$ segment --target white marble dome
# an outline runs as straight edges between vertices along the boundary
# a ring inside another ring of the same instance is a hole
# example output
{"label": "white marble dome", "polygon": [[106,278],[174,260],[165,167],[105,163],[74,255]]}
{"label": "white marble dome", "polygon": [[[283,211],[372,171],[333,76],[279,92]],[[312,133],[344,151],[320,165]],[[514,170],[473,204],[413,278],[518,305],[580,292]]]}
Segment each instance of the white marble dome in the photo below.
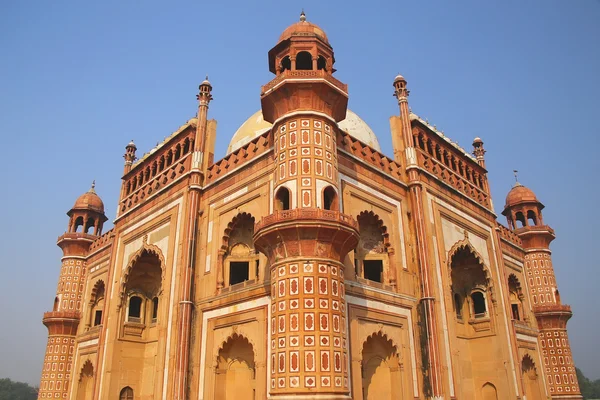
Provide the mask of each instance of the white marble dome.
{"label": "white marble dome", "polygon": [[[232,138],[228,147],[227,154],[230,154],[264,133],[270,129],[272,124],[263,119],[262,110],[259,110],[247,119],[238,129]],[[356,114],[348,109],[347,111],[346,118],[338,123],[339,128],[346,132],[353,137],[366,144],[377,151],[381,151],[377,138],[371,128]]]}

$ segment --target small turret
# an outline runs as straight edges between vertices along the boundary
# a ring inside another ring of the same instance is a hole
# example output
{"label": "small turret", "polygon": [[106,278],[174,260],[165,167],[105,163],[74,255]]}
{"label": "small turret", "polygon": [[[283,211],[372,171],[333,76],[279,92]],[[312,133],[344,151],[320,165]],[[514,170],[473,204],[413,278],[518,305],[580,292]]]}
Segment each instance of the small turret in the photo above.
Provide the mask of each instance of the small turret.
{"label": "small turret", "polygon": [[484,156],[486,152],[484,148],[484,143],[481,138],[477,137],[473,140],[472,146],[473,144],[473,154],[476,158],[479,165],[485,168],[485,160]]}
{"label": "small turret", "polygon": [[133,140],[131,140],[126,147],[126,151],[123,157],[124,157],[125,161],[124,171],[124,175],[128,173],[131,169],[133,163],[136,159],[136,152],[137,148]]}
{"label": "small turret", "polygon": [[73,206],[66,214],[70,217],[68,229],[68,233],[75,233],[80,232],[97,236],[101,235],[103,224],[108,218],[104,215],[104,205],[101,199],[97,194],[95,190],[95,182],[94,180],[89,191],[85,193],[78,198]]}
{"label": "small turret", "polygon": [[539,226],[543,226],[543,222],[541,210],[545,207],[537,198],[531,189],[524,186],[517,181],[507,195],[504,209],[502,213],[507,219],[508,224],[511,229],[518,229],[526,227]]}

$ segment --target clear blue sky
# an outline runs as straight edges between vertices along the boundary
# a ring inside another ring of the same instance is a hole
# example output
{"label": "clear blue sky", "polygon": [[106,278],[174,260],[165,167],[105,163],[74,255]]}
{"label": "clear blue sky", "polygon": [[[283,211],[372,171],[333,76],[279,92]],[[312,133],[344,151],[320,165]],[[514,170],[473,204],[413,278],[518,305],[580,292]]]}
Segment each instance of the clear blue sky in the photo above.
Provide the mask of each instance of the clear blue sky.
{"label": "clear blue sky", "polygon": [[399,111],[392,95],[392,80],[399,71],[408,79],[411,108],[468,149],[474,136],[484,138],[493,196],[498,214],[513,183],[512,169],[520,170],[520,181],[533,189],[546,206],[543,219],[556,230],[558,238],[553,244],[554,264],[563,302],[571,304],[575,314],[568,326],[576,364],[591,378],[600,378],[599,311],[596,289],[600,281],[600,264],[593,254],[600,227],[597,204],[600,166],[598,128],[600,81],[600,0],[482,1],[258,1],[145,1],[4,1],[0,3],[0,130],[3,154],[0,168],[2,224],[0,232],[0,376],[38,384],[47,334],[41,322],[42,313],[51,309],[59,272],[61,252],[54,241],[68,227],[65,213],[95,178],[110,219],[115,217],[125,145],[134,138],[141,155],[195,114],[197,86],[208,73],[215,91],[209,117],[218,119],[217,159],[223,156],[229,140],[239,125],[260,107],[259,88],[273,77],[268,71],[267,54],[284,28],[297,20],[303,6],[309,20],[324,28],[336,52],[337,77],[350,86],[350,107],[374,129],[385,153],[392,155],[388,118]]}

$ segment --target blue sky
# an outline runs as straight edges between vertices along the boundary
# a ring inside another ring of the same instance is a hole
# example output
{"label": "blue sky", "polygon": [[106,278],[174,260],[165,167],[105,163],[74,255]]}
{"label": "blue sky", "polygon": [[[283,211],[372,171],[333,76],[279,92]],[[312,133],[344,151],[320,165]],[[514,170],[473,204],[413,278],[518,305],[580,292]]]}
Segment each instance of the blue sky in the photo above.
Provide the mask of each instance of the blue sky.
{"label": "blue sky", "polygon": [[309,21],[319,24],[328,35],[336,54],[336,77],[349,85],[350,107],[373,128],[385,153],[392,155],[388,118],[398,112],[392,89],[393,77],[400,71],[409,82],[411,108],[468,149],[474,136],[484,139],[492,192],[498,214],[514,181],[512,169],[519,169],[521,182],[533,189],[546,206],[543,219],[556,230],[553,259],[562,299],[575,310],[568,327],[575,361],[588,377],[600,379],[600,346],[596,345],[600,324],[596,287],[600,281],[600,265],[593,254],[600,224],[597,210],[599,158],[585,149],[599,150],[598,127],[600,80],[600,1],[411,1],[195,2],[142,1],[24,1],[0,2],[0,132],[3,152],[0,179],[4,187],[0,202],[3,226],[0,232],[0,322],[0,376],[38,384],[48,331],[41,323],[42,313],[51,309],[59,271],[61,252],[54,241],[68,227],[66,212],[95,178],[110,219],[115,217],[125,145],[134,138],[141,155],[195,114],[197,86],[208,73],[214,89],[209,117],[218,119],[217,158],[221,158],[236,128],[260,107],[259,87],[270,80],[267,55],[284,28],[296,21],[303,6]]}

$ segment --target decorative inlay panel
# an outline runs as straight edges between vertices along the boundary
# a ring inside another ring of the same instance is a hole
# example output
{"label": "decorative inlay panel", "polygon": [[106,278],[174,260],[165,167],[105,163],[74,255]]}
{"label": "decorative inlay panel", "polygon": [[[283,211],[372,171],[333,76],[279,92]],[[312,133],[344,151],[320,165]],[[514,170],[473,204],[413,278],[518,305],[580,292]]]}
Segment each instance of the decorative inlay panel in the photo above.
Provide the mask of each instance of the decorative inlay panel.
{"label": "decorative inlay panel", "polygon": [[321,203],[320,199],[323,187],[317,187],[316,177],[336,187],[338,174],[337,165],[337,155],[335,147],[335,129],[331,122],[320,117],[312,117],[308,118],[304,117],[291,118],[283,121],[273,129],[276,157],[279,162],[279,166],[277,170],[275,186],[290,180],[297,180],[296,186],[305,189],[295,194],[299,197],[295,203],[300,207],[314,207]]}
{"label": "decorative inlay panel", "polygon": [[272,369],[272,377],[277,384],[271,390],[272,395],[295,392],[299,389],[326,388],[329,393],[348,393],[347,381],[348,373],[346,367],[347,349],[341,345],[346,342],[346,331],[341,329],[345,316],[344,298],[340,289],[343,285],[343,267],[329,262],[307,261],[288,263],[274,267],[271,272],[274,285],[278,289],[272,299],[273,318],[277,323],[277,329],[273,331],[272,346],[276,364]]}

